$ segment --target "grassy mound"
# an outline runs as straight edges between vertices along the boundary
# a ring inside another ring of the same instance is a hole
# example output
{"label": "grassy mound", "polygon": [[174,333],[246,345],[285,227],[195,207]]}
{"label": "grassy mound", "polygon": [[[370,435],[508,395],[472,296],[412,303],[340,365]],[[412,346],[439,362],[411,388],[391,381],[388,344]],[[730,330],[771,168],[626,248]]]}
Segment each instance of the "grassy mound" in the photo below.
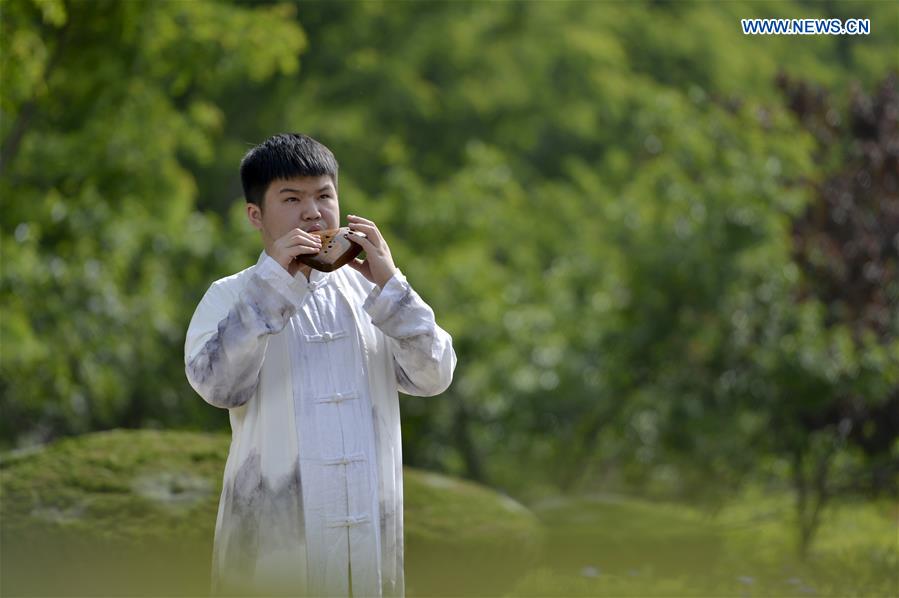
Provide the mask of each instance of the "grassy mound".
{"label": "grassy mound", "polygon": [[[227,435],[145,430],[104,432],[60,441],[30,452],[4,455],[0,463],[0,487],[2,491],[0,541],[0,595],[203,595],[207,593],[213,533],[225,459],[231,441]],[[536,518],[517,503],[480,486],[434,474],[407,469],[405,473],[406,572],[408,594],[460,594],[487,587],[501,592],[539,556],[540,531]]]}
{"label": "grassy mound", "polygon": [[433,596],[498,595],[510,588],[512,583],[538,562],[541,555],[542,533],[537,518],[517,502],[478,485],[440,475],[406,469],[405,475],[405,509],[407,594]]}

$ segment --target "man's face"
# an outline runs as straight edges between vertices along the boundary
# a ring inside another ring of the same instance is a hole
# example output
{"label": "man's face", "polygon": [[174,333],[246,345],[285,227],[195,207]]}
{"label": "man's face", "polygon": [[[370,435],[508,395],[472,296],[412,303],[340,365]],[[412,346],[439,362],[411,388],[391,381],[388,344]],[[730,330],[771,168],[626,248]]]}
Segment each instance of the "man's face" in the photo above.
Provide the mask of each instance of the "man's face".
{"label": "man's face", "polygon": [[261,231],[265,248],[269,249],[274,242],[292,229],[299,228],[308,232],[338,228],[340,219],[337,191],[330,176],[324,175],[275,180],[270,184],[263,199],[264,211],[253,204],[247,204],[248,216],[253,226]]}

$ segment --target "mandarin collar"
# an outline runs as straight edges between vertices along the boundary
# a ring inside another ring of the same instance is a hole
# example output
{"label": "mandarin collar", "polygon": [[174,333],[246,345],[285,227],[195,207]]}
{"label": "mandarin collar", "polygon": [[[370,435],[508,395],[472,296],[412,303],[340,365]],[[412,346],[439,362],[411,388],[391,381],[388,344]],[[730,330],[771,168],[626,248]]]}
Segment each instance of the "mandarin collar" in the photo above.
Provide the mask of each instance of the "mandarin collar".
{"label": "mandarin collar", "polygon": [[[307,282],[305,275],[298,271],[293,277],[293,284],[311,291],[315,291],[325,285],[330,280],[331,272],[323,272],[312,268],[310,271],[310,277]],[[267,255],[264,249],[260,255],[256,265],[261,264]]]}

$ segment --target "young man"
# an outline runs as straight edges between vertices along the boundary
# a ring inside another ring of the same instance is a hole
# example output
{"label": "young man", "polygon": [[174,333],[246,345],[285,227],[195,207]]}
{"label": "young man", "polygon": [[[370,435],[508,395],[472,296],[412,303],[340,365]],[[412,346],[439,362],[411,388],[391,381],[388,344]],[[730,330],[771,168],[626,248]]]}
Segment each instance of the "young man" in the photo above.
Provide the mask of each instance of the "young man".
{"label": "young man", "polygon": [[449,387],[456,361],[450,335],[437,325],[432,310],[413,290],[393,262],[388,245],[373,221],[349,215],[350,239],[363,247],[367,256],[328,274],[313,270],[294,259],[300,255],[317,253],[322,245],[312,231],[339,228],[338,165],[330,150],[306,135],[284,134],[272,137],[246,154],[240,169],[250,223],[260,231],[264,249],[256,265],[212,284],[190,322],[185,348],[186,374],[192,386],[209,404],[229,410],[232,436],[216,524],[212,578],[213,594],[402,596],[404,592],[402,463],[398,390],[417,396],[437,395]]}

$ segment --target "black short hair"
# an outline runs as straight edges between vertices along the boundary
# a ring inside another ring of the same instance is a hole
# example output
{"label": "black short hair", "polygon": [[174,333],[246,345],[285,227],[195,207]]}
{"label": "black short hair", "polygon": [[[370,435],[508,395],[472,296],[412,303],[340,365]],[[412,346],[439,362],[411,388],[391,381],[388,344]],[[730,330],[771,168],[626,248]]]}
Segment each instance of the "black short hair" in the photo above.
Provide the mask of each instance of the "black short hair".
{"label": "black short hair", "polygon": [[285,133],[275,135],[249,150],[241,161],[240,168],[240,175],[246,201],[262,207],[265,193],[272,181],[304,176],[318,176],[329,175],[337,189],[338,163],[333,154],[327,147],[307,135],[295,133]]}

